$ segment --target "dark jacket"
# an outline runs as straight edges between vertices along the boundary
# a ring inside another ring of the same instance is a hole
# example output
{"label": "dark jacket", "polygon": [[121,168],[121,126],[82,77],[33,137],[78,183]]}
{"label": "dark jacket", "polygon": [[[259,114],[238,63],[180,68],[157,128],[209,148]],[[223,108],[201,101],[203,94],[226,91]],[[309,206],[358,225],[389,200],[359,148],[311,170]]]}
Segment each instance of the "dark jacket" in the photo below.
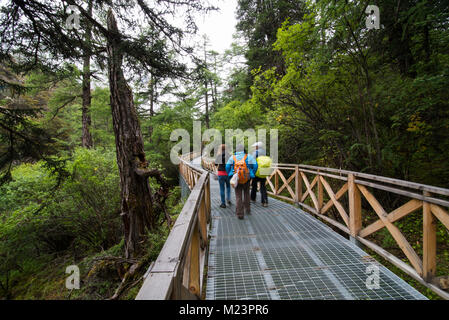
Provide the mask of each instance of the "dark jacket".
{"label": "dark jacket", "polygon": [[226,164],[230,156],[230,155],[226,150],[225,153],[218,154],[215,160],[215,164],[218,165],[218,171],[226,171]]}

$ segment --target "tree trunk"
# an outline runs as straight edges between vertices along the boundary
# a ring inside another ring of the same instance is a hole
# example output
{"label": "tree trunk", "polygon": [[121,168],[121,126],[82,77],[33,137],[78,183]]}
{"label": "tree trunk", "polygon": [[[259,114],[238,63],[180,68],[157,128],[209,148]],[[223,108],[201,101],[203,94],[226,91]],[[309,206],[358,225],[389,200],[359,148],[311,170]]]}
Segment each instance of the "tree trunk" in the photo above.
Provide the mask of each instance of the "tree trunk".
{"label": "tree trunk", "polygon": [[[82,95],[82,146],[87,148],[91,148],[93,146],[93,142],[91,134],[89,129],[91,125],[90,109],[91,105],[91,87],[90,82],[91,78],[90,71],[90,61],[91,55],[90,48],[84,49],[83,68]],[[89,21],[86,21],[86,41],[90,46],[91,36],[91,25]],[[92,0],[90,0],[88,4],[88,12],[91,17],[92,15]]]}
{"label": "tree trunk", "polygon": [[152,142],[153,126],[151,122],[152,122],[154,114],[154,109],[155,95],[156,85],[155,80],[153,75],[151,75],[150,82],[150,116],[149,135],[149,140],[150,144]]}
{"label": "tree trunk", "polygon": [[205,81],[205,116],[206,128],[209,128],[209,108],[208,95],[208,91],[207,78]]}
{"label": "tree trunk", "polygon": [[109,38],[107,47],[108,57],[109,83],[111,96],[110,100],[116,145],[117,161],[119,169],[121,188],[121,215],[123,219],[126,259],[137,255],[141,252],[141,246],[147,231],[152,231],[155,225],[153,210],[153,199],[148,179],[148,164],[145,158],[141,130],[133,100],[132,92],[125,79],[121,68],[123,55],[120,48],[120,37],[115,18],[110,9],[107,16],[108,29],[117,35]]}
{"label": "tree trunk", "polygon": [[204,57],[205,71],[204,76],[205,76],[204,80],[205,90],[205,116],[206,128],[209,129],[209,110],[208,91],[208,77],[207,70],[208,66],[207,63],[206,38],[204,40]]}

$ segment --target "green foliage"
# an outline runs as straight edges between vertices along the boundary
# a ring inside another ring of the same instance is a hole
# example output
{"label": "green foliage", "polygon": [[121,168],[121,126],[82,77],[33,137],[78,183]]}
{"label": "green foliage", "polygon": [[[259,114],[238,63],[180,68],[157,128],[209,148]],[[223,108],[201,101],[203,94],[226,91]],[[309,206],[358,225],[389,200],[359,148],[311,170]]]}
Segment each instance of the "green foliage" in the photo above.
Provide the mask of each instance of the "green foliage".
{"label": "green foliage", "polygon": [[119,183],[118,172],[114,153],[96,150],[76,149],[73,160],[68,163],[69,177],[56,189],[56,178],[41,163],[20,165],[12,171],[12,181],[1,187],[0,207],[1,211],[0,236],[0,253],[1,283],[10,282],[20,272],[30,272],[27,266],[37,259],[70,250],[76,258],[92,250],[96,251],[106,249],[118,242],[121,236],[119,212]]}
{"label": "green foliage", "polygon": [[170,137],[173,131],[177,129],[186,129],[192,140],[193,134],[193,120],[199,118],[199,111],[195,105],[198,100],[195,97],[191,96],[172,105],[163,105],[159,110],[158,114],[147,120],[142,121],[143,130],[147,131],[149,127],[152,127],[152,134],[150,138],[145,140],[145,150],[150,163],[153,168],[163,168],[165,176],[170,179],[176,181],[178,174],[177,167],[173,165],[170,159],[170,153],[173,146],[179,142],[171,141]]}

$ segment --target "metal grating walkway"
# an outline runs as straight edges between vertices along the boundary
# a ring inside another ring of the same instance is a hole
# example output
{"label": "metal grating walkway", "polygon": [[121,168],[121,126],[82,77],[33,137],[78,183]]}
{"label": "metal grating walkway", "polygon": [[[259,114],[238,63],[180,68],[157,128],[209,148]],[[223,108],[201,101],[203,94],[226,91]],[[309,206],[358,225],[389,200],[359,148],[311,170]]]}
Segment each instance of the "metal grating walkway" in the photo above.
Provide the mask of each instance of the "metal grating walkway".
{"label": "metal grating walkway", "polygon": [[[263,208],[259,202],[251,203],[251,214],[240,221],[235,215],[235,199],[233,189],[231,195],[233,204],[224,209],[219,207],[220,199],[218,182],[211,178],[212,226],[210,233],[211,238],[209,253],[206,299],[358,299],[362,300],[409,299],[427,299],[425,297],[354,244],[335,232],[326,225],[300,209],[278,200],[269,197],[269,207]],[[367,289],[366,281],[372,272],[366,270],[371,264],[378,267],[380,279],[378,289]],[[195,165],[200,162],[195,158]]]}

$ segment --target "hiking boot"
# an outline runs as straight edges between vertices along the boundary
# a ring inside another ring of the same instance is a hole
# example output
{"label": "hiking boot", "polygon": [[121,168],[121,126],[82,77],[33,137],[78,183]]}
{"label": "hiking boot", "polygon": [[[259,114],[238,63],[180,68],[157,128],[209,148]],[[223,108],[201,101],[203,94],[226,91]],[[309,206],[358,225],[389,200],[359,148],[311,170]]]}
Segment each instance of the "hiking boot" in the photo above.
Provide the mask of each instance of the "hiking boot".
{"label": "hiking boot", "polygon": [[225,204],[221,204],[220,207],[222,208],[226,208],[226,205]]}

